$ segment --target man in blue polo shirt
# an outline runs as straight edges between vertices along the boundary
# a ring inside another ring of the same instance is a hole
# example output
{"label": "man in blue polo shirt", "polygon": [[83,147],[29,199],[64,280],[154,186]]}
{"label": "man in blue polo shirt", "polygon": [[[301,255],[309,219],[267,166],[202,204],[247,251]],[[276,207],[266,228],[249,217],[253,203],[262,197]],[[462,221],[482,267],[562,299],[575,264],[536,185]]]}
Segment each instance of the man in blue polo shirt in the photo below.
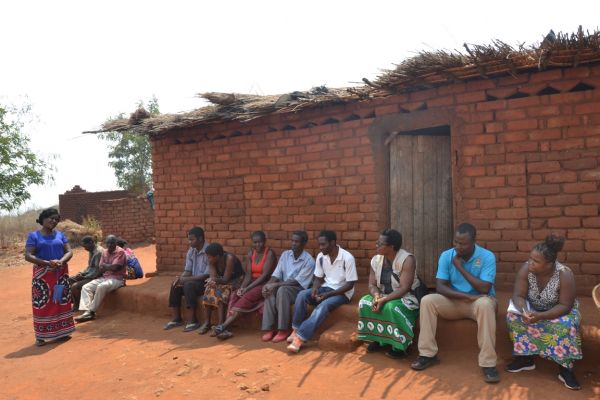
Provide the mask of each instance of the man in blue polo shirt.
{"label": "man in blue polo shirt", "polygon": [[420,306],[420,331],[418,344],[419,356],[411,366],[414,370],[422,370],[437,362],[438,347],[435,339],[438,316],[448,320],[468,318],[477,321],[478,329],[478,343],[480,350],[478,361],[483,373],[485,382],[490,383],[500,382],[496,366],[497,359],[495,349],[497,303],[495,297],[494,283],[496,272],[496,262],[494,253],[475,244],[476,240],[476,229],[472,224],[464,223],[457,227],[454,237],[454,247],[443,252],[440,256],[436,278],[436,293],[423,297]]}

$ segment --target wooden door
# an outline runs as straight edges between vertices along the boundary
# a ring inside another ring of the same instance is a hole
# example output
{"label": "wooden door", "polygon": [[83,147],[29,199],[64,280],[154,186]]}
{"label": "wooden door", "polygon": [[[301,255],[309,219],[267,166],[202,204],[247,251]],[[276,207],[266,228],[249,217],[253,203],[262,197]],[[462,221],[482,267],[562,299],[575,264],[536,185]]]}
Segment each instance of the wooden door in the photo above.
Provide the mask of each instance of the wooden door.
{"label": "wooden door", "polygon": [[400,231],[403,236],[403,248],[415,255],[419,274],[431,288],[435,285],[435,277],[439,255],[444,250],[452,246],[453,227],[452,208],[451,154],[449,130],[440,136],[438,129],[428,134],[426,129],[419,134],[400,134],[394,138],[390,144],[390,205],[391,227]]}

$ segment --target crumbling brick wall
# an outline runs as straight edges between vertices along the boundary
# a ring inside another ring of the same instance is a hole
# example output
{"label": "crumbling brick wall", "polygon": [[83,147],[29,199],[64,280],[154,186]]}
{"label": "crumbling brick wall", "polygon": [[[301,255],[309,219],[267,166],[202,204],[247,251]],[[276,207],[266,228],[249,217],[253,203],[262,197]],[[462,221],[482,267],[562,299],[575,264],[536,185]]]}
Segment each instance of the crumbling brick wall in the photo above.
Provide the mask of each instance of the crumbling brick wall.
{"label": "crumbling brick wall", "polygon": [[147,199],[140,197],[128,197],[119,199],[102,201],[99,206],[100,210],[100,216],[99,220],[104,236],[111,234],[124,238],[129,244],[147,241],[151,241],[154,236],[154,213]]}
{"label": "crumbling brick wall", "polygon": [[63,194],[59,195],[59,208],[62,220],[69,219],[77,223],[81,224],[84,217],[91,216],[98,219],[100,214],[100,203],[105,200],[115,199],[119,199],[130,195],[128,191],[122,190],[114,191],[88,192],[77,185],[72,190],[67,191]]}

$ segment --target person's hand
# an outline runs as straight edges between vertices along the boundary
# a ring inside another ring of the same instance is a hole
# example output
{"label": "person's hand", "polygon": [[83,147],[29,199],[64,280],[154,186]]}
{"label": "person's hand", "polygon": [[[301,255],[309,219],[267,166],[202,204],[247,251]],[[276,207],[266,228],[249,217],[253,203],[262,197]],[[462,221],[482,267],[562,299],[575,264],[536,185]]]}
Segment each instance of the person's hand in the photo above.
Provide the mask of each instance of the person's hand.
{"label": "person's hand", "polygon": [[316,300],[318,296],[318,289],[313,287],[311,291],[311,298],[315,299]]}
{"label": "person's hand", "polygon": [[463,299],[464,301],[469,302],[473,302],[482,297],[486,295],[478,294],[466,294],[467,297]]}
{"label": "person's hand", "polygon": [[537,322],[541,319],[539,315],[539,314],[534,311],[525,311],[523,314],[523,319],[526,324],[533,324]]}
{"label": "person's hand", "polygon": [[462,261],[460,257],[459,256],[455,254],[452,259],[452,262],[455,267],[458,268],[462,267]]}
{"label": "person's hand", "polygon": [[272,283],[267,283],[269,284],[264,285],[262,289],[262,294],[264,298],[265,298],[269,297],[272,293],[275,287],[276,286]]}
{"label": "person's hand", "polygon": [[246,290],[246,288],[239,288],[237,292],[237,295],[241,297],[242,296],[245,294]]}
{"label": "person's hand", "polygon": [[329,297],[330,297],[330,293],[329,292],[325,292],[316,295],[315,300],[319,303],[323,301]]}
{"label": "person's hand", "polygon": [[378,295],[377,299],[376,300],[373,304],[372,309],[373,312],[379,312],[383,307],[387,301],[386,296]]}

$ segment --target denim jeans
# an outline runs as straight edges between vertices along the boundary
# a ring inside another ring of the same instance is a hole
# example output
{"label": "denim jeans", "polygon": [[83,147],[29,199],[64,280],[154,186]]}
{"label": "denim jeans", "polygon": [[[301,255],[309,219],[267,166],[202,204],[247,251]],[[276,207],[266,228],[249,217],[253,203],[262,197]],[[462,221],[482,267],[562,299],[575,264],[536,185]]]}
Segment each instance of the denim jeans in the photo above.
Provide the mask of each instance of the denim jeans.
{"label": "denim jeans", "polygon": [[[316,330],[325,320],[331,311],[340,306],[349,302],[348,298],[344,294],[332,296],[318,303],[311,296],[312,288],[300,291],[297,296],[294,307],[294,313],[292,326],[296,331],[297,335],[304,341],[310,340],[313,337]],[[321,287],[317,290],[319,294],[335,290],[328,287]],[[309,304],[316,306],[311,315],[307,318]]]}

